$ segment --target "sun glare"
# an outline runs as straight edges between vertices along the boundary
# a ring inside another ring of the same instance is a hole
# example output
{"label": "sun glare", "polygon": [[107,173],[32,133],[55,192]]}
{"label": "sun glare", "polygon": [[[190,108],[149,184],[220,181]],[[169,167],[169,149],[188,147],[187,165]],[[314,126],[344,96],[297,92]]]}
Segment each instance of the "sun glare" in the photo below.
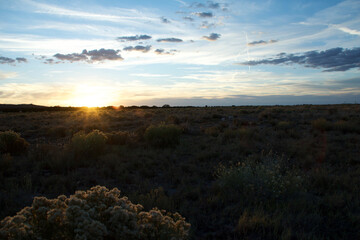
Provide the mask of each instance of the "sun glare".
{"label": "sun glare", "polygon": [[100,107],[108,105],[108,101],[109,95],[105,90],[98,86],[86,85],[81,85],[76,88],[73,99],[70,100],[70,104],[73,106],[82,107]]}

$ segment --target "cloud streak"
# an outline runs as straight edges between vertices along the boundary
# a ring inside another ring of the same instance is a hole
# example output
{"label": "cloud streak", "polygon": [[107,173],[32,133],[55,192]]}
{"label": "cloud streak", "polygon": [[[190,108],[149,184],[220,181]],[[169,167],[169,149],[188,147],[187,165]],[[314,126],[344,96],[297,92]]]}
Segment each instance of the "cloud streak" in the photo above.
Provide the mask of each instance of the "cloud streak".
{"label": "cloud streak", "polygon": [[183,40],[178,38],[160,38],[162,39],[157,39],[157,42],[183,42]]}
{"label": "cloud streak", "polygon": [[154,52],[158,55],[174,55],[177,50],[173,49],[169,50],[171,51],[166,51],[163,49],[156,49]]}
{"label": "cloud streak", "polygon": [[192,14],[202,18],[209,18],[213,17],[213,13],[211,12],[196,12]]}
{"label": "cloud streak", "polygon": [[143,20],[150,21],[155,19],[153,18],[144,16],[141,12],[133,9],[121,9],[123,14],[123,15],[100,14],[96,13],[73,10],[56,6],[57,5],[53,5],[35,2],[36,1],[27,0],[26,2],[33,6],[37,7],[36,13],[65,16],[82,18],[100,21],[121,22],[132,22],[138,20]]}
{"label": "cloud streak", "polygon": [[117,40],[122,42],[131,41],[147,40],[151,39],[152,37],[148,35],[137,35],[133,36],[126,36],[118,37]]}
{"label": "cloud streak", "polygon": [[[121,50],[107,49],[101,48],[103,49],[87,51],[86,49],[82,51],[82,53],[61,54],[59,53],[55,54],[54,57],[62,61],[77,62],[83,61],[88,63],[101,62],[106,60],[115,61],[122,61],[123,59],[119,53],[120,51]],[[47,64],[48,62],[50,64],[54,62],[48,59],[47,60]]]}
{"label": "cloud streak", "polygon": [[247,43],[248,46],[252,46],[265,45],[275,43],[279,41],[277,40],[271,40],[267,41],[263,40],[258,40],[260,41],[255,41]]}
{"label": "cloud streak", "polygon": [[297,64],[302,65],[309,68],[325,68],[324,72],[328,72],[345,71],[355,68],[360,69],[360,48],[346,49],[338,47],[340,48],[334,48],[323,51],[309,51],[304,53],[298,54],[293,54],[281,53],[275,56],[277,58],[271,58],[240,63],[241,65],[245,65],[252,66],[263,64],[280,65],[288,65]]}
{"label": "cloud streak", "polygon": [[344,32],[349,34],[354,35],[360,36],[360,31],[352,29],[345,27],[338,27],[338,29]]}
{"label": "cloud streak", "polygon": [[151,47],[151,45],[144,46],[138,45],[134,47],[132,46],[125,47],[123,50],[126,51],[136,51],[145,53],[149,51],[150,51]]}

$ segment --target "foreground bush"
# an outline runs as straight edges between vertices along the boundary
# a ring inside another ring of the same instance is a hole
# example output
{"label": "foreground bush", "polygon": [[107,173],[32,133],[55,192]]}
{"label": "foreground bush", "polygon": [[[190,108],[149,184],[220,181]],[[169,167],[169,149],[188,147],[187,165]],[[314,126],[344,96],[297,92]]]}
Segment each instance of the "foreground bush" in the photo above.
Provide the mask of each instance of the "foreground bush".
{"label": "foreground bush", "polygon": [[89,239],[175,239],[173,240],[187,239],[190,226],[181,215],[177,213],[173,214],[154,208],[148,212],[142,211],[143,207],[132,203],[125,197],[120,197],[120,191],[116,188],[109,190],[105,187],[97,186],[85,191],[78,191],[73,195],[68,198],[62,195],[55,199],[48,199],[44,197],[35,197],[31,207],[24,208],[13,217],[7,217],[0,222],[0,239]]}
{"label": "foreground bush", "polygon": [[169,147],[174,146],[179,143],[181,132],[180,128],[178,126],[172,125],[167,125],[161,124],[163,125],[155,126],[151,126],[147,128],[144,134],[144,137],[147,142],[151,145],[157,147]]}
{"label": "foreground bush", "polygon": [[18,155],[25,152],[30,144],[23,138],[19,136],[21,135],[11,130],[10,131],[0,132],[0,153],[9,153],[13,155]]}
{"label": "foreground bush", "polygon": [[87,134],[83,132],[76,133],[72,138],[71,143],[71,147],[77,155],[82,156],[98,156],[102,153],[103,153],[106,143],[107,139],[107,136],[102,132],[98,130],[93,130],[93,131]]}

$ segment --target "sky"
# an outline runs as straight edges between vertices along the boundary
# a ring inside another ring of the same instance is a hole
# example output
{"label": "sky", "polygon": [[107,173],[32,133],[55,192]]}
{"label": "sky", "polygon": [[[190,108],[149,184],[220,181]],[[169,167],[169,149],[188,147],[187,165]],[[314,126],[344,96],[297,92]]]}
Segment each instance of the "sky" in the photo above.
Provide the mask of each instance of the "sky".
{"label": "sky", "polygon": [[360,0],[310,0],[279,1],[275,0],[221,0],[217,1],[157,0],[148,1],[96,0],[47,1],[33,0],[0,0],[0,104],[33,104],[51,106],[109,106],[152,105],[190,106],[304,104],[335,104],[360,102]]}

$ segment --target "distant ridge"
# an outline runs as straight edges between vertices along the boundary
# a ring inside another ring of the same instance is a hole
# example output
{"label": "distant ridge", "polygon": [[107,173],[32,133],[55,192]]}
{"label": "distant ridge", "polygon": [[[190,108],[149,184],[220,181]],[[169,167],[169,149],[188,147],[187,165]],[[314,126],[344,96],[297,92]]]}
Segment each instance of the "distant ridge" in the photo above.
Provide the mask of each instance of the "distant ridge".
{"label": "distant ridge", "polygon": [[48,109],[49,107],[37,105],[31,104],[0,104],[0,111],[5,112],[11,112],[28,111],[39,111]]}

